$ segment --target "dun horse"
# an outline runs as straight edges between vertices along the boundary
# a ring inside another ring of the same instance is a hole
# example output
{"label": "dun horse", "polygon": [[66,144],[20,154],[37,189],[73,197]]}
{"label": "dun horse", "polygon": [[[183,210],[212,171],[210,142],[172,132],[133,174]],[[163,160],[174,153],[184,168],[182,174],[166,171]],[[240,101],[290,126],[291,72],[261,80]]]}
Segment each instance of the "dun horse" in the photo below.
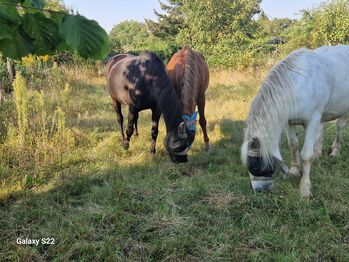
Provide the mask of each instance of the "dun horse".
{"label": "dun horse", "polygon": [[310,175],[311,163],[322,154],[323,122],[339,119],[337,126],[337,137],[332,147],[332,155],[336,155],[339,147],[340,131],[349,115],[349,46],[335,46],[331,47],[322,47],[312,51],[304,49],[293,52],[273,68],[263,83],[261,88],[251,104],[247,122],[247,126],[241,152],[243,162],[247,165],[250,175],[252,187],[255,191],[270,190],[273,185],[273,177],[277,166],[284,172],[288,170],[282,159],[279,147],[280,136],[285,127],[291,150],[292,161],[289,173],[298,175],[300,166],[297,149],[298,140],[294,125],[303,125],[305,129],[305,135],[304,144],[300,155],[303,165],[303,170],[300,185],[301,196],[307,197],[311,196],[311,186]]}
{"label": "dun horse", "polygon": [[196,104],[198,108],[200,118],[199,122],[203,132],[205,146],[205,150],[209,151],[209,138],[207,134],[206,126],[207,122],[205,116],[205,92],[209,83],[209,73],[208,66],[203,56],[199,53],[194,51],[188,47],[185,47],[173,55],[167,66],[167,69],[170,80],[180,100],[183,112],[183,118],[187,126],[192,133],[192,136],[195,136],[196,126],[195,127],[197,112],[195,112]]}
{"label": "dun horse", "polygon": [[[155,154],[156,141],[158,133],[158,124],[161,113],[163,113],[167,134],[165,141],[165,146],[173,162],[187,162],[187,153],[192,142],[188,135],[188,130],[181,116],[182,112],[178,99],[171,85],[167,75],[165,67],[161,61],[152,53],[144,53],[138,56],[134,56],[124,54],[116,56],[109,61],[107,71],[107,85],[113,104],[121,130],[121,137],[124,147],[128,148],[131,137],[134,131],[134,126],[137,121],[139,112],[146,109],[152,109],[152,124],[151,135],[152,139],[151,152]],[[126,134],[126,141],[123,129],[123,117],[121,109],[121,104],[128,105],[128,122]]]}

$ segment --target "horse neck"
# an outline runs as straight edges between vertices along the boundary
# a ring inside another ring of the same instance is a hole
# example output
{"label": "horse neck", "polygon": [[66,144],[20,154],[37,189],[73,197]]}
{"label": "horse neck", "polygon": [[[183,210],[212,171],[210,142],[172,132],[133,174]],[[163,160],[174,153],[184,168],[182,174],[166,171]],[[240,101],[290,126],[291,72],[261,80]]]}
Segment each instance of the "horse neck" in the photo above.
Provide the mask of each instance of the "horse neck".
{"label": "horse neck", "polygon": [[155,97],[157,97],[164,119],[166,127],[167,133],[172,132],[176,132],[179,124],[183,121],[181,116],[182,112],[181,107],[174,89],[172,88],[169,79],[164,79],[161,83],[154,85]]}
{"label": "horse neck", "polygon": [[[264,161],[269,161],[272,156],[279,158],[277,159],[282,159],[279,146],[282,131],[285,126],[282,120],[278,121],[269,117],[262,118],[258,119],[257,123],[251,123],[251,120],[249,120],[250,124],[247,128],[248,138],[257,137],[260,142],[260,152],[262,157]],[[251,128],[251,125],[254,125],[254,128]],[[255,128],[257,125],[258,129]],[[253,112],[250,113],[253,114]]]}
{"label": "horse neck", "polygon": [[184,99],[181,99],[181,105],[183,109],[183,114],[186,115],[192,115],[195,111],[196,104],[194,102],[192,103],[185,103],[187,102],[182,100]]}
{"label": "horse neck", "polygon": [[183,108],[183,113],[186,114],[190,115],[195,112],[196,101],[195,101],[197,90],[196,91],[197,86],[195,85],[196,81],[200,81],[199,80],[197,76],[198,70],[199,69],[195,62],[195,57],[193,51],[189,49],[185,60],[185,67],[184,72],[182,89],[180,93],[181,93],[181,104]]}

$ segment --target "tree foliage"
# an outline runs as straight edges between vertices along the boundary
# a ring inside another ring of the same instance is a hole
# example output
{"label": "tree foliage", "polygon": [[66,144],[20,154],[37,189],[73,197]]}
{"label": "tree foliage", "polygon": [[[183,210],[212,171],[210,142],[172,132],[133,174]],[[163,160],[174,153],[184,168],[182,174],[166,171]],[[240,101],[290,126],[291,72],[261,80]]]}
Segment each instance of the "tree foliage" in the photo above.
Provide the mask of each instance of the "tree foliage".
{"label": "tree foliage", "polygon": [[315,48],[325,45],[349,44],[349,0],[332,0],[325,2],[311,10],[301,10],[302,15],[301,19],[296,22],[286,30],[285,35],[287,39],[287,43],[285,47],[285,53],[300,47]]}
{"label": "tree foliage", "polygon": [[156,37],[168,39],[172,39],[176,37],[184,25],[184,20],[185,16],[183,12],[183,8],[184,0],[167,0],[168,4],[162,3],[164,2],[159,1],[162,13],[158,12],[159,11],[154,10],[154,12],[157,17],[158,21],[156,22],[149,19],[145,19],[145,23],[152,34]]}
{"label": "tree foliage", "polygon": [[42,0],[0,0],[0,51],[4,56],[16,59],[19,59],[29,54],[44,55],[49,54],[53,54],[59,51],[75,51],[83,57],[95,58],[96,59],[103,58],[107,53],[109,49],[108,40],[108,36],[105,31],[101,28],[97,22],[88,19],[80,15],[76,15],[68,14],[64,8],[60,9],[61,6],[59,1],[48,1],[48,6],[52,7],[61,12],[49,12],[41,10],[46,6],[46,1]]}
{"label": "tree foliage", "polygon": [[349,0],[332,0],[327,3],[323,3],[319,8],[315,9],[313,13],[314,19],[315,37],[319,39],[319,44],[325,44],[334,45],[342,43],[349,43],[349,30],[348,32],[349,24]]}
{"label": "tree foliage", "polygon": [[180,36],[182,38],[182,42],[186,42],[196,48],[204,52],[208,52],[212,45],[218,44],[221,42],[228,42],[232,44],[239,45],[246,43],[246,40],[253,36],[256,24],[254,20],[252,19],[254,15],[260,12],[260,4],[261,0],[243,0],[239,1],[221,0],[195,0],[191,1],[185,1],[183,8],[186,17],[184,29],[181,31]]}
{"label": "tree foliage", "polygon": [[179,48],[173,41],[169,41],[169,39],[163,39],[150,34],[145,23],[134,21],[130,21],[125,21],[115,25],[111,31],[109,37],[112,50],[113,53],[122,53],[126,52],[134,54],[138,54],[144,51],[151,51],[155,53],[163,60],[167,60]]}
{"label": "tree foliage", "polygon": [[184,1],[183,7],[183,11],[185,15],[184,25],[177,38],[182,45],[187,44],[204,54],[211,65],[218,65],[233,66],[243,59],[251,42],[254,38],[257,27],[257,24],[253,17],[260,12],[260,0],[243,0],[239,1],[221,0],[197,0],[189,1]]}
{"label": "tree foliage", "polygon": [[109,36],[112,48],[112,50],[119,50],[121,46],[125,50],[130,50],[139,48],[145,40],[146,41],[149,37],[149,33],[148,33],[146,25],[143,23],[132,20],[126,20],[126,21],[116,24],[112,29]]}
{"label": "tree foliage", "polygon": [[285,32],[295,21],[295,20],[288,18],[277,18],[269,19],[267,15],[263,12],[262,12],[257,20],[258,26],[258,37],[263,38],[270,40],[277,37],[281,37]]}
{"label": "tree foliage", "polygon": [[293,50],[301,47],[314,48],[324,45],[349,44],[349,0],[330,0],[312,9],[300,11],[301,18],[297,20],[286,18],[268,18],[260,6],[261,0],[242,0],[238,1],[224,0],[171,0],[164,2],[160,1],[160,11],[154,11],[159,21],[153,21],[146,19],[145,23],[131,22],[130,21],[116,25],[111,35],[111,37],[115,49],[137,53],[142,50],[147,50],[159,52],[166,58],[185,44],[189,45],[198,51],[202,52],[211,66],[247,66],[265,64],[270,57],[274,61],[279,58],[279,54],[285,55]]}

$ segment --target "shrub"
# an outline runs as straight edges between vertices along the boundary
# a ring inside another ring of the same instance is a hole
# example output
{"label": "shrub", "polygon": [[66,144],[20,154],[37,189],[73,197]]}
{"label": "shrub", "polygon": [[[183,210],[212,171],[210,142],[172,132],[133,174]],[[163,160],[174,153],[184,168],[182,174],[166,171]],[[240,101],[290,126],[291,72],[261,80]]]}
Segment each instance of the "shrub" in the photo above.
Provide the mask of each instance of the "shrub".
{"label": "shrub", "polygon": [[[56,84],[50,86],[51,90],[38,86],[28,85],[26,80],[19,70],[13,83],[13,98],[12,102],[14,110],[6,125],[7,131],[6,135],[0,143],[0,152],[2,156],[0,160],[0,167],[8,169],[14,174],[25,174],[23,181],[24,188],[34,186],[36,180],[30,175],[40,173],[43,169],[47,170],[51,164],[59,163],[63,163],[65,155],[69,154],[74,149],[75,143],[75,135],[72,129],[66,126],[66,115],[64,110],[69,110],[71,93],[72,93],[71,86],[67,83],[60,85],[60,82],[52,82],[52,77],[61,69],[55,69],[47,72],[48,78],[41,80],[48,84]],[[1,111],[5,106],[1,104]],[[16,178],[18,176],[11,176]]]}

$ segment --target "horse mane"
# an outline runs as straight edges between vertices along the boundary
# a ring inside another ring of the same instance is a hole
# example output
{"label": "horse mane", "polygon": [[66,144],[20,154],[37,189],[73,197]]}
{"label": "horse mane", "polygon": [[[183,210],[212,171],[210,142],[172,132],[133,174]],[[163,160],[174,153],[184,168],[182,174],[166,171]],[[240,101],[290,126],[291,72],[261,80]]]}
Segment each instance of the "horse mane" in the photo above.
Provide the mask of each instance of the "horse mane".
{"label": "horse mane", "polygon": [[164,117],[164,121],[167,129],[168,131],[172,131],[177,130],[179,123],[183,121],[181,116],[182,114],[182,109],[177,96],[174,89],[173,89],[169,80],[168,79],[163,83],[169,87],[167,88],[162,88],[159,98],[159,103],[162,110],[162,113]]}
{"label": "horse mane", "polygon": [[190,48],[186,46],[183,49],[187,51],[186,53],[184,70],[183,83],[182,93],[181,97],[181,101],[183,105],[183,109],[190,108],[191,108],[194,103],[195,105],[196,97],[196,87],[195,85],[199,78],[199,72],[197,64],[197,55],[195,51],[194,51]]}
{"label": "horse mane", "polygon": [[294,105],[294,82],[291,73],[295,72],[304,76],[307,77],[307,72],[297,64],[297,61],[300,56],[304,54],[310,54],[313,52],[304,48],[293,52],[277,64],[272,69],[264,81],[259,91],[253,100],[250,108],[247,123],[244,142],[242,149],[242,159],[244,163],[246,163],[247,157],[247,147],[248,139],[255,137],[259,138],[260,146],[260,153],[262,160],[265,165],[270,162],[271,154],[275,148],[275,138],[277,135],[276,133],[281,124],[281,130],[284,128],[288,120],[292,117]]}
{"label": "horse mane", "polygon": [[158,103],[161,108],[164,119],[165,124],[168,131],[172,131],[177,130],[179,123],[183,121],[181,117],[182,110],[176,94],[174,88],[172,88],[171,83],[167,75],[166,69],[162,61],[154,54],[150,52],[145,52],[137,57],[138,61],[142,59],[142,57],[149,61],[152,65],[146,67],[151,71],[147,72],[150,76],[154,76],[154,80],[152,82],[152,90],[154,94],[158,101]]}

